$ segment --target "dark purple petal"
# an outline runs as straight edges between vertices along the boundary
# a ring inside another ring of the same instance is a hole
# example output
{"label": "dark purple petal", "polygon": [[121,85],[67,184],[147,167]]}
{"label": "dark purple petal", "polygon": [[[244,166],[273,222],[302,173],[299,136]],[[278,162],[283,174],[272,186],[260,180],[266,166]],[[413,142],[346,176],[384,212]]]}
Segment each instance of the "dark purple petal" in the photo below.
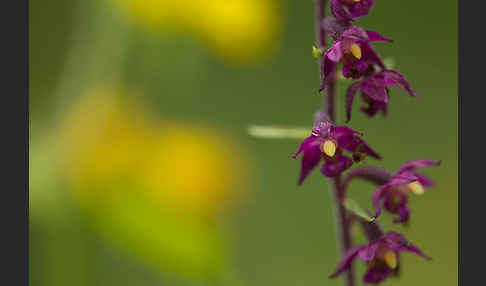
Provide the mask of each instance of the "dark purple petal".
{"label": "dark purple petal", "polygon": [[337,64],[337,63],[329,59],[326,51],[326,53],[323,57],[321,63],[321,82],[320,91],[324,90],[330,78],[331,73],[333,72]]}
{"label": "dark purple petal", "polygon": [[349,157],[341,155],[341,156],[335,158],[334,161],[330,160],[326,161],[326,162],[321,168],[321,172],[324,176],[331,177],[335,177],[337,176],[352,166],[353,162]]}
{"label": "dark purple petal", "polygon": [[331,6],[330,4],[331,11],[334,16],[335,17],[340,20],[348,22],[352,20],[351,15],[346,10],[340,0],[331,0]]}
{"label": "dark purple petal", "polygon": [[372,283],[374,284],[382,282],[384,280],[390,275],[391,271],[388,267],[372,267],[368,269],[363,278],[363,282],[368,283]]}
{"label": "dark purple petal", "polygon": [[409,244],[408,240],[405,237],[405,236],[399,233],[395,232],[387,232],[380,240],[386,243],[387,243],[388,247],[392,248],[394,250],[400,250],[400,248]]}
{"label": "dark purple petal", "polygon": [[387,103],[383,103],[374,101],[368,103],[368,107],[361,107],[361,111],[370,117],[374,116],[379,112],[381,111],[385,117],[387,113],[387,108],[388,104]]}
{"label": "dark purple petal", "polygon": [[414,97],[418,97],[420,95],[412,89],[411,86],[405,77],[399,72],[395,70],[384,70],[380,73],[383,75],[387,85],[392,85],[400,88],[408,92],[410,96]]}
{"label": "dark purple petal", "polygon": [[360,48],[361,46],[362,54],[362,60],[366,60],[367,62],[371,64],[375,64],[379,66],[380,68],[385,69],[385,67],[381,59],[372,48],[368,43],[362,42]]}
{"label": "dark purple petal", "polygon": [[348,86],[346,93],[346,104],[345,108],[346,112],[346,122],[349,122],[351,118],[352,104],[354,100],[356,94],[360,87],[361,83],[360,81],[356,82],[355,82]]}
{"label": "dark purple petal", "polygon": [[300,175],[298,181],[298,185],[302,184],[304,180],[310,173],[319,163],[321,159],[321,152],[318,145],[314,147],[306,150],[302,158],[301,165],[301,170]]}
{"label": "dark purple petal", "polygon": [[417,160],[412,160],[407,162],[398,170],[397,174],[399,174],[405,171],[413,170],[416,168],[428,167],[432,166],[436,166],[440,165],[440,161],[433,160],[415,159]]}
{"label": "dark purple petal", "polygon": [[375,77],[371,77],[366,80],[363,81],[361,85],[361,92],[367,95],[370,99],[370,100],[379,102],[384,103],[388,103],[389,101],[389,97],[386,90],[385,85],[381,85],[373,79]]}
{"label": "dark purple petal", "polygon": [[377,159],[381,159],[381,156],[372,149],[364,140],[359,137],[355,136],[351,136],[347,135],[349,136],[341,136],[337,138],[338,142],[338,145],[342,148],[350,152],[354,152],[359,151]]}
{"label": "dark purple petal", "polygon": [[396,223],[403,223],[408,222],[410,215],[411,212],[409,208],[405,205],[401,205],[397,210],[399,217],[398,219],[394,219],[393,222]]}
{"label": "dark purple petal", "polygon": [[346,78],[350,78],[357,79],[363,76],[369,69],[369,64],[362,58],[361,60],[357,60],[347,61],[343,63],[342,72],[343,76]]}
{"label": "dark purple petal", "polygon": [[370,30],[368,30],[366,31],[368,38],[369,42],[374,42],[378,41],[385,42],[392,42],[392,39],[385,37],[378,33]]}
{"label": "dark purple petal", "polygon": [[299,147],[298,151],[293,155],[293,158],[295,158],[301,153],[320,144],[320,140],[321,138],[317,136],[310,136],[305,139],[304,140]]}
{"label": "dark purple petal", "polygon": [[370,9],[372,8],[374,4],[374,0],[360,0],[359,2],[355,2],[350,5],[349,6],[349,11],[352,18],[356,18],[364,16],[368,14]]}
{"label": "dark purple petal", "polygon": [[351,267],[353,261],[361,250],[367,246],[355,246],[348,249],[348,250],[343,257],[338,266],[336,271],[330,276],[330,278],[334,278],[338,276],[343,272],[350,268],[350,265]]}
{"label": "dark purple petal", "polygon": [[368,145],[365,141],[361,139],[361,145],[363,150],[362,151],[366,154],[376,159],[381,159],[382,157]]}

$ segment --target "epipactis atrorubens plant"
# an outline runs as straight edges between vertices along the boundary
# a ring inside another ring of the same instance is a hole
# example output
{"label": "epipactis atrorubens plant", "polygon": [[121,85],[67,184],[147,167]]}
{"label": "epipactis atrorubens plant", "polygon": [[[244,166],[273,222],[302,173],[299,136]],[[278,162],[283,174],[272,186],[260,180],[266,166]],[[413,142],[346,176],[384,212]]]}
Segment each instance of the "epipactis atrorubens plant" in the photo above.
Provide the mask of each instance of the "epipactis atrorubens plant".
{"label": "epipactis atrorubens plant", "polygon": [[[309,137],[303,141],[295,154],[294,158],[302,153],[301,168],[298,184],[301,185],[311,171],[324,161],[320,169],[322,175],[334,181],[334,189],[337,206],[342,219],[338,221],[343,243],[343,257],[336,270],[330,277],[334,278],[347,271],[346,285],[354,285],[351,265],[357,257],[367,265],[367,270],[363,278],[364,283],[380,283],[391,275],[397,275],[400,267],[400,255],[404,252],[414,253],[424,258],[430,259],[398,232],[383,233],[376,220],[384,210],[394,215],[394,223],[408,224],[411,214],[408,204],[408,195],[420,195],[435,184],[430,180],[415,169],[439,165],[438,161],[419,159],[408,161],[394,174],[378,167],[360,166],[350,171],[343,181],[341,177],[344,172],[368,157],[382,159],[362,138],[362,132],[335,123],[334,112],[334,86],[340,66],[342,77],[356,80],[347,89],[345,97],[346,122],[350,121],[353,102],[358,92],[367,106],[360,109],[371,118],[380,112],[386,116],[390,101],[389,88],[393,86],[404,90],[412,97],[419,97],[405,77],[398,71],[386,68],[379,55],[373,49],[372,42],[392,42],[392,40],[374,31],[367,30],[354,24],[355,18],[366,16],[374,4],[374,0],[330,0],[330,9],[334,18],[325,18],[326,1],[317,0],[317,20],[318,48],[314,47],[314,55],[321,58],[321,80],[320,91],[324,91],[326,97],[324,109],[316,113],[314,126]],[[357,178],[368,180],[379,187],[370,195],[375,214],[368,218],[354,208],[348,207],[346,193],[349,182]],[[350,231],[351,221],[356,218],[360,220],[369,243],[365,245],[351,246]],[[326,34],[334,41],[329,48],[325,48]]]}
{"label": "epipactis atrorubens plant", "polygon": [[[397,224],[408,224],[411,216],[408,200],[409,195],[420,195],[434,185],[433,181],[416,171],[417,169],[439,165],[439,161],[417,159],[406,162],[394,173],[375,166],[359,166],[351,170],[343,178],[343,173],[370,157],[374,159],[381,159],[380,155],[370,147],[363,138],[363,133],[346,126],[336,124],[335,111],[335,82],[342,77],[354,80],[347,88],[345,98],[346,124],[351,120],[352,105],[356,95],[360,94],[365,104],[360,110],[371,118],[380,112],[386,117],[390,100],[389,87],[398,87],[414,98],[419,97],[407,80],[399,71],[387,68],[372,46],[374,42],[389,43],[393,41],[376,32],[355,25],[355,19],[367,15],[374,5],[374,0],[316,0],[316,30],[318,46],[313,48],[314,57],[320,58],[321,83],[318,91],[324,93],[324,107],[315,114],[314,126],[293,157],[301,156],[301,168],[297,185],[301,185],[312,171],[321,164],[320,171],[323,176],[332,181],[333,191],[337,212],[337,223],[343,255],[337,269],[329,278],[334,278],[344,273],[346,286],[354,286],[352,264],[358,258],[367,265],[367,270],[363,277],[363,282],[377,284],[392,276],[398,275],[400,267],[400,255],[405,252],[414,253],[426,259],[430,259],[401,234],[394,232],[383,232],[377,221],[384,209],[394,217],[393,222]],[[348,185],[353,179],[364,179],[378,186],[371,194],[371,204],[374,210],[374,216],[346,196]],[[273,127],[260,127],[252,126],[249,131],[253,136],[272,138],[301,138],[302,130]],[[352,245],[350,228],[354,221],[359,221],[366,236],[369,241],[368,245]],[[326,7],[328,3],[333,17],[326,17]],[[326,48],[327,36],[334,42]]]}

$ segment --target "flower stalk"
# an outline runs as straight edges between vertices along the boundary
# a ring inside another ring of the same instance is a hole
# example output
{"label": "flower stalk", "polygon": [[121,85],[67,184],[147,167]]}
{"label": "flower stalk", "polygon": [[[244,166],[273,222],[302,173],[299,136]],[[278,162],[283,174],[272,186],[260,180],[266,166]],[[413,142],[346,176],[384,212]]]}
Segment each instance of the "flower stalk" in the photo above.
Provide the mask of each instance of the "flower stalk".
{"label": "flower stalk", "polygon": [[[338,239],[342,252],[342,259],[331,279],[344,274],[345,286],[354,286],[353,261],[357,258],[367,264],[367,271],[361,280],[365,283],[376,284],[399,274],[401,252],[415,253],[423,257],[428,258],[402,235],[394,231],[385,233],[379,229],[377,220],[383,210],[395,216],[393,223],[407,225],[410,219],[411,210],[408,206],[408,195],[423,195],[426,189],[434,186],[433,181],[415,170],[420,168],[440,165],[440,161],[419,159],[409,160],[395,173],[373,166],[364,166],[353,168],[343,180],[343,173],[367,158],[381,159],[380,155],[371,148],[362,137],[363,133],[344,125],[337,125],[336,106],[336,85],[338,69],[344,78],[355,80],[347,89],[345,98],[346,124],[351,120],[352,103],[359,93],[367,106],[361,108],[362,112],[372,118],[379,113],[387,116],[390,99],[390,87],[400,88],[414,98],[418,98],[418,93],[414,91],[406,78],[397,70],[387,69],[381,58],[373,49],[372,43],[377,42],[391,43],[392,39],[383,36],[375,31],[367,30],[354,24],[355,19],[367,15],[374,4],[374,0],[316,0],[316,36],[317,46],[313,50],[314,57],[320,57],[320,70],[321,80],[319,91],[324,93],[323,108],[315,114],[313,129],[310,135],[303,140],[293,157],[297,158],[302,153],[301,169],[297,184],[301,186],[312,170],[323,163],[320,169],[322,176],[330,178]],[[371,202],[375,213],[372,217],[368,216],[368,212],[347,197],[347,189],[352,179],[363,179],[379,186],[371,195]],[[360,218],[369,241],[367,245],[356,246],[352,244],[351,224]],[[328,3],[334,18],[326,16],[325,9]],[[326,46],[326,36],[333,41],[332,45]]]}
{"label": "flower stalk", "polygon": [[[350,225],[344,205],[345,195],[345,191],[341,183],[341,177],[340,175],[332,179],[332,194],[334,206],[336,222],[336,226],[339,237],[341,251],[343,255],[347,252],[351,245]],[[326,34],[323,25],[326,15],[325,11],[327,0],[316,0],[316,17],[315,21],[316,37],[318,48],[325,50],[326,46]],[[336,79],[335,71],[332,71],[328,85],[328,89],[323,101],[323,109],[329,117],[330,121],[334,123],[336,121],[335,104],[335,89]],[[354,286],[354,281],[353,268],[349,267],[346,271],[345,278],[345,286]]]}

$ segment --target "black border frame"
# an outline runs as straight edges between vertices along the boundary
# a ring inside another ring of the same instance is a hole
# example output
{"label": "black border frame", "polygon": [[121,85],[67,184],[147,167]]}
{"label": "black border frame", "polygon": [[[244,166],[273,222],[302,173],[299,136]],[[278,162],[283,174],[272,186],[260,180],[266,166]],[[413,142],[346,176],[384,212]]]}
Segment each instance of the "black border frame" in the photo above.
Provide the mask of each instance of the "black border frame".
{"label": "black border frame", "polygon": [[2,242],[1,259],[4,261],[0,277],[1,285],[29,285],[28,256],[29,240],[28,236],[29,214],[28,180],[29,176],[29,170],[28,166],[29,160],[29,131],[28,127],[29,117],[28,93],[29,81],[28,67],[29,53],[28,45],[29,29],[28,25],[29,19],[28,0],[2,1],[0,21],[0,26],[2,30],[2,63],[1,68],[3,72],[2,83],[2,102],[0,114],[2,137],[2,147],[1,161],[3,166],[2,171],[2,196],[0,200],[0,214],[2,230],[1,234]]}
{"label": "black border frame", "polygon": [[458,249],[459,285],[481,285],[485,284],[483,260],[485,240],[484,229],[484,213],[486,200],[482,198],[485,194],[484,181],[484,155],[485,145],[482,139],[482,127],[484,123],[484,106],[481,101],[483,100],[484,72],[484,48],[481,38],[483,34],[484,21],[483,2],[458,0],[459,25],[458,50],[458,81],[459,87],[458,96],[459,118],[458,154],[459,158],[459,212]]}

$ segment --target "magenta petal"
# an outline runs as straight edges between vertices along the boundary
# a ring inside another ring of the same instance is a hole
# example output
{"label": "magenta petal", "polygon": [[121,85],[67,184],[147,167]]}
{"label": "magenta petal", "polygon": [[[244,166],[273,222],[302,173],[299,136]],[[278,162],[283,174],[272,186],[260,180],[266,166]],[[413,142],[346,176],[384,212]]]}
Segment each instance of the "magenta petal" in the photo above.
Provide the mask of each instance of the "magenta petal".
{"label": "magenta petal", "polygon": [[348,86],[346,93],[346,100],[345,104],[346,104],[345,108],[346,112],[346,122],[349,122],[351,118],[352,104],[354,100],[356,94],[360,87],[361,83],[362,82],[355,82]]}
{"label": "magenta petal", "polygon": [[435,166],[436,166],[440,165],[440,161],[433,160],[415,159],[417,160],[412,160],[407,162],[403,165],[402,166],[397,173],[400,173],[404,171],[413,170],[416,168]]}
{"label": "magenta petal", "polygon": [[361,250],[367,246],[355,246],[348,249],[348,250],[343,257],[338,266],[336,271],[330,276],[330,278],[334,278],[338,276],[343,272],[350,268],[350,265],[351,267],[353,261]]}
{"label": "magenta petal", "polygon": [[388,38],[387,38],[376,32],[369,30],[367,30],[366,33],[367,33],[369,42],[374,42],[378,41],[385,42],[392,42],[392,39]]}
{"label": "magenta petal", "polygon": [[389,232],[382,237],[382,241],[384,241],[388,244],[391,249],[398,251],[405,251],[417,254],[418,255],[427,259],[431,258],[426,255],[419,249],[408,241],[403,235],[396,232]]}
{"label": "magenta petal", "polygon": [[380,240],[388,244],[388,246],[394,250],[399,251],[405,246],[409,244],[408,240],[405,237],[405,236],[397,232],[392,231],[385,234]]}
{"label": "magenta petal", "polygon": [[422,251],[411,243],[407,243],[409,244],[407,246],[403,248],[403,251],[405,251],[409,252],[414,253],[428,260],[432,259],[431,258],[423,253]]}
{"label": "magenta petal", "polygon": [[364,262],[368,262],[372,260],[375,257],[377,249],[378,249],[379,245],[379,243],[371,243],[359,251],[358,255],[360,259]]}
{"label": "magenta petal", "polygon": [[368,41],[368,36],[366,32],[363,28],[357,26],[353,26],[343,32],[342,37],[342,38],[351,39],[349,40],[356,41],[362,43]]}
{"label": "magenta petal", "polygon": [[341,41],[337,41],[326,53],[326,55],[329,59],[330,60],[336,63],[338,63],[341,59],[343,54],[342,52]]}
{"label": "magenta petal", "polygon": [[428,188],[430,188],[434,186],[435,184],[436,183],[432,180],[423,175],[415,173],[416,178],[417,176],[417,180],[423,187]]}
{"label": "magenta petal", "polygon": [[309,136],[303,141],[299,147],[298,151],[293,155],[293,158],[295,158],[301,153],[320,144],[320,137],[316,136]]}
{"label": "magenta petal", "polygon": [[305,179],[310,173],[319,163],[321,159],[321,152],[318,146],[314,147],[306,150],[302,158],[301,165],[301,170],[300,175],[298,181],[298,185],[301,185]]}
{"label": "magenta petal", "polygon": [[387,267],[377,268],[379,267],[373,267],[369,269],[368,269],[363,278],[363,282],[368,283],[372,283],[374,284],[379,283],[386,279],[390,274],[391,272],[389,268]]}
{"label": "magenta petal", "polygon": [[410,96],[414,97],[418,97],[420,95],[412,89],[410,84],[404,76],[399,72],[395,70],[385,70],[380,73],[384,75],[384,78],[387,85],[392,85],[400,88],[408,92]]}

